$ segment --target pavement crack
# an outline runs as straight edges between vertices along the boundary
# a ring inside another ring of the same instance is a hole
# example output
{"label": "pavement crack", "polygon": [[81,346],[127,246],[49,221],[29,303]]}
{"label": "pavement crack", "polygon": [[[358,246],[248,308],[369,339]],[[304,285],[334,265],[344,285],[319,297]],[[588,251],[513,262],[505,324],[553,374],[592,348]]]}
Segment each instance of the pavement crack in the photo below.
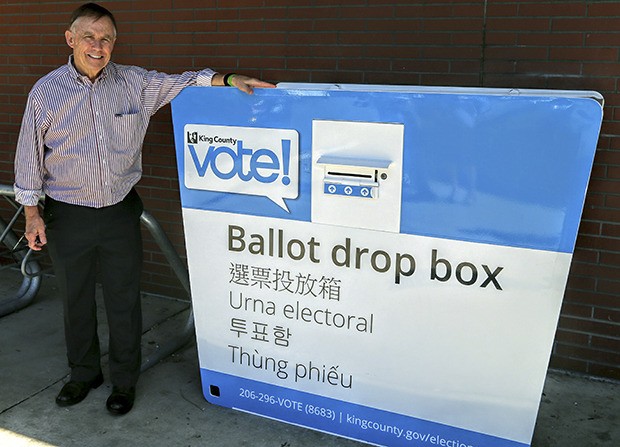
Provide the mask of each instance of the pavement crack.
{"label": "pavement crack", "polygon": [[0,410],[0,415],[8,412],[14,408],[26,402],[42,393],[46,391],[50,388],[55,386],[59,383],[67,379],[70,376],[67,374],[61,378],[38,390],[25,397],[19,401],[11,405],[6,408]]}

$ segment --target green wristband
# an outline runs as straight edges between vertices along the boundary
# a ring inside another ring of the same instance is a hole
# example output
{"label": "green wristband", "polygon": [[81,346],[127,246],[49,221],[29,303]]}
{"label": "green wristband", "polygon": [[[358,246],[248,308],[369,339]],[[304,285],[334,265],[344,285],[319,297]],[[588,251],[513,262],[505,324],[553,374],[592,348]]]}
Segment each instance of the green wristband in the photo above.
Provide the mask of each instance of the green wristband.
{"label": "green wristband", "polygon": [[232,78],[237,75],[234,73],[229,73],[224,76],[223,81],[224,85],[227,86],[233,87],[233,85],[231,82]]}

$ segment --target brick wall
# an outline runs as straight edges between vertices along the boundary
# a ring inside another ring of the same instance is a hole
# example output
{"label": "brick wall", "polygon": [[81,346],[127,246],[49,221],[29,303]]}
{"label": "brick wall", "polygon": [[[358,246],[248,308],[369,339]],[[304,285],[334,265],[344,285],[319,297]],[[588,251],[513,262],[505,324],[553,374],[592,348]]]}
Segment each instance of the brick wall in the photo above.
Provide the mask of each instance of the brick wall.
{"label": "brick wall", "polygon": [[[221,71],[238,71],[272,81],[369,83],[599,90],[606,98],[605,117],[552,359],[553,367],[620,379],[620,147],[620,100],[617,76],[620,71],[620,3],[616,1],[488,1],[292,0],[136,0],[100,2],[115,12],[119,25],[119,37],[114,56],[115,61],[171,72],[208,66]],[[37,78],[66,61],[69,53],[63,37],[68,14],[82,2],[56,1],[1,1],[0,6],[0,183],[11,184],[14,148],[27,92]],[[139,187],[147,207],[162,224],[181,255],[185,255],[175,165],[170,110],[167,106],[153,118],[144,146],[144,177]],[[144,290],[175,296],[184,296],[181,288],[147,234]]]}

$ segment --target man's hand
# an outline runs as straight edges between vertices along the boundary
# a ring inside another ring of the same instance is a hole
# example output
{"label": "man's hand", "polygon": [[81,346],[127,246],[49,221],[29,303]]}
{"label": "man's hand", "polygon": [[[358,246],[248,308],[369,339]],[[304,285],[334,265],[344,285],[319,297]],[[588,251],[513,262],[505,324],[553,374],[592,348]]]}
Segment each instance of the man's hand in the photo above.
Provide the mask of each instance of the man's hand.
{"label": "man's hand", "polygon": [[38,206],[25,206],[25,215],[26,219],[25,230],[25,236],[28,241],[29,248],[36,251],[40,251],[47,242],[45,230],[45,225],[43,220],[39,213]]}
{"label": "man's hand", "polygon": [[[275,85],[265,81],[239,74],[235,74],[230,76],[228,81],[231,85],[244,92],[248,94],[252,94],[254,88],[275,88]],[[214,75],[211,85],[224,86],[224,75],[218,73]]]}
{"label": "man's hand", "polygon": [[235,87],[244,92],[248,94],[253,94],[253,87],[264,88],[275,88],[275,85],[255,78],[251,78],[243,75],[236,74],[229,80],[230,84]]}

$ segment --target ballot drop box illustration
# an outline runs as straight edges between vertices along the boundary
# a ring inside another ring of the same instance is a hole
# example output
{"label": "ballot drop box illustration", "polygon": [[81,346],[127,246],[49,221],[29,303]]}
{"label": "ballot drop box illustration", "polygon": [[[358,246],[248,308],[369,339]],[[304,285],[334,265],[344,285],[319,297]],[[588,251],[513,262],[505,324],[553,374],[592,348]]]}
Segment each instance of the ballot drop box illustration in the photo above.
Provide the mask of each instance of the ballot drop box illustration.
{"label": "ballot drop box illustration", "polygon": [[208,402],[376,445],[430,447],[515,447],[530,446],[580,220],[602,118],[602,98],[595,92],[297,84],[281,84],[275,89],[257,89],[252,96],[227,88],[189,87],[171,103],[203,393]]}

